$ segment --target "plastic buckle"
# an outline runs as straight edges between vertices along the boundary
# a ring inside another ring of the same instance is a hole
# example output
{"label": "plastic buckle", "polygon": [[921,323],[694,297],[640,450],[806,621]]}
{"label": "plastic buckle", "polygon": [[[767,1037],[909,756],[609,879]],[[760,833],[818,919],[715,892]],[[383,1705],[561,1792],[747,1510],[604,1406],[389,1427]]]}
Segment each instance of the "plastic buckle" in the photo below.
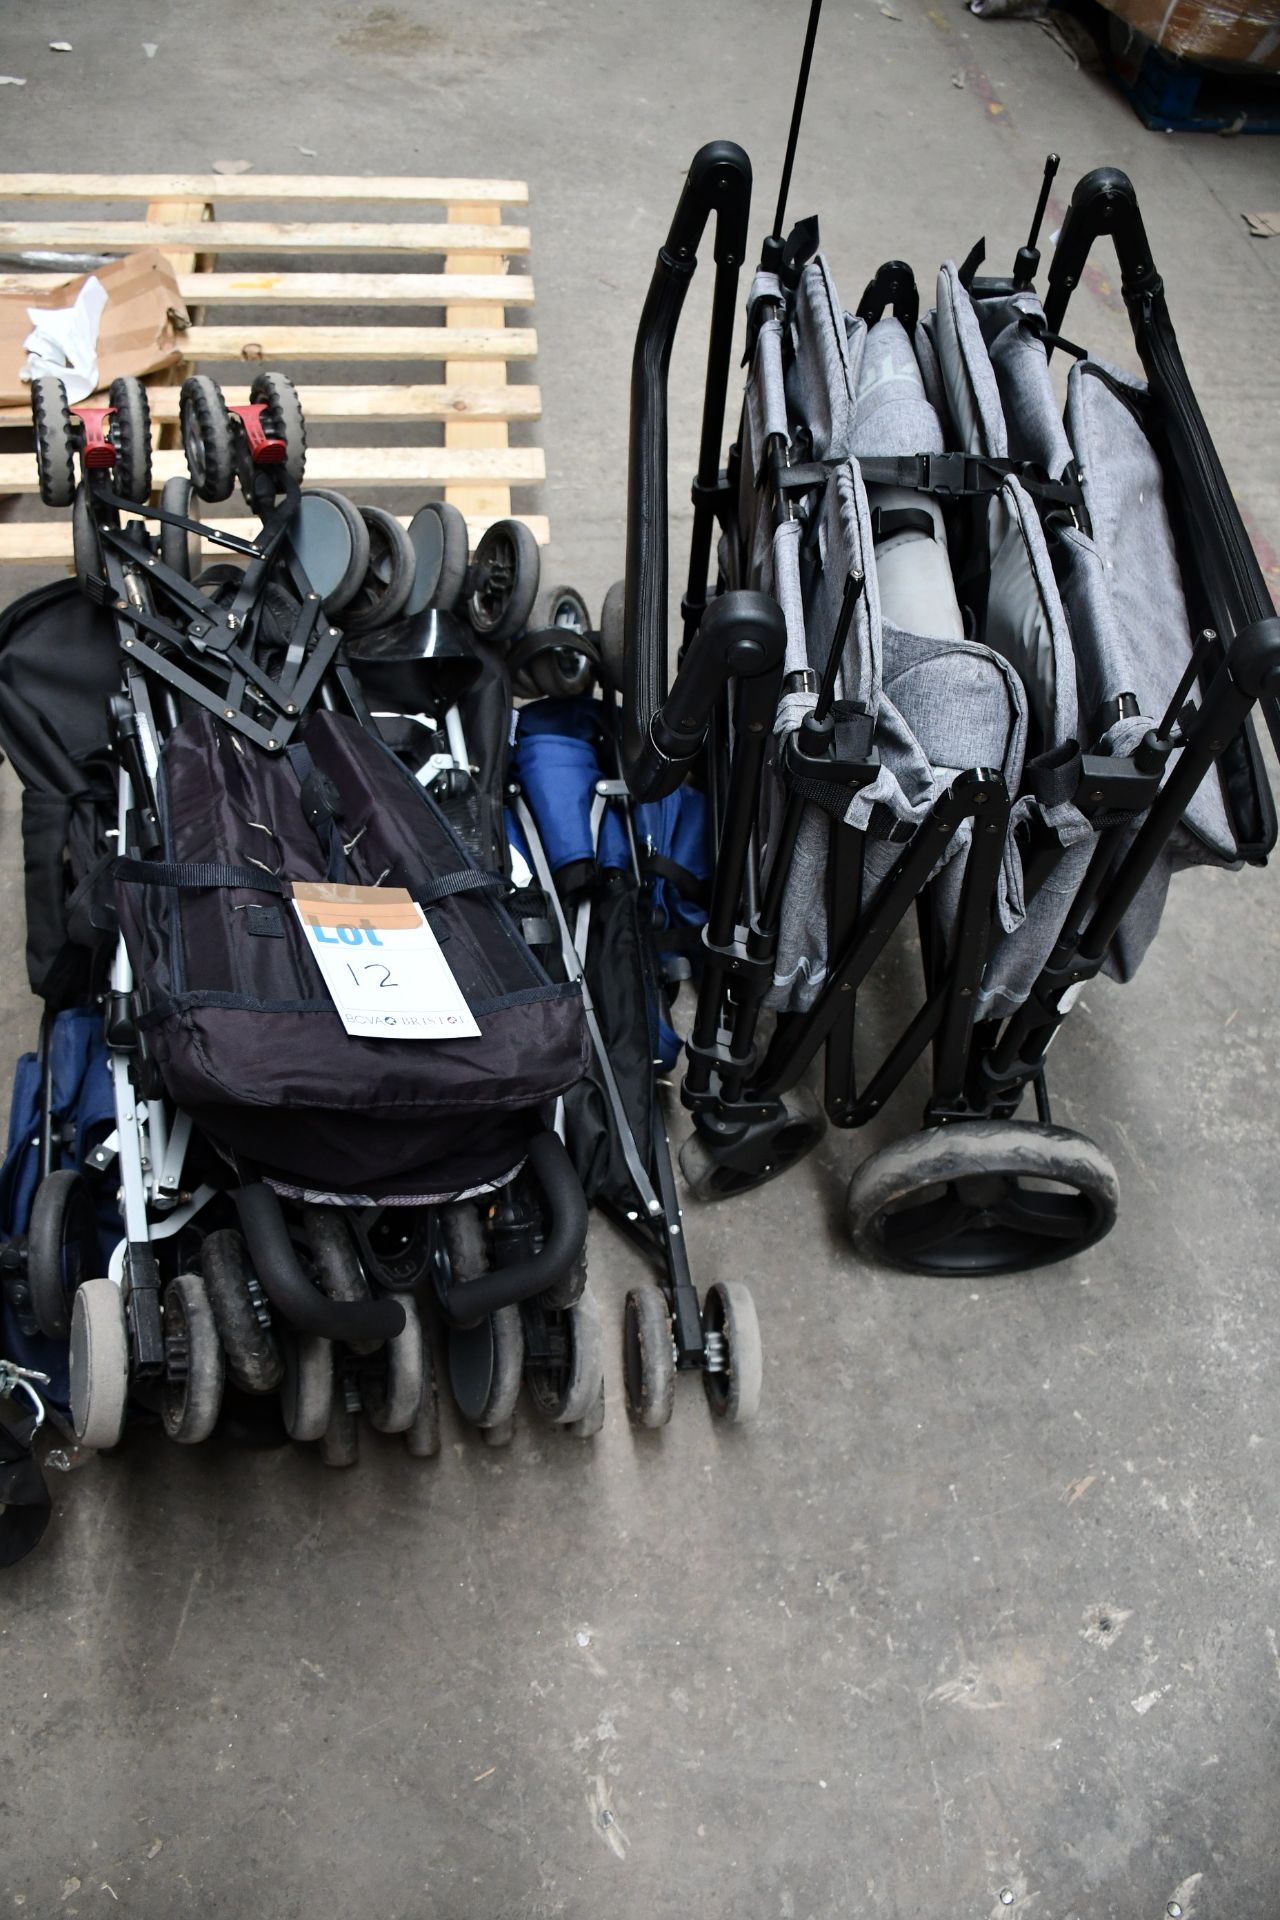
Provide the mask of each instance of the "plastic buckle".
{"label": "plastic buckle", "polygon": [[106,434],[105,423],[112,409],[97,407],[76,406],[72,410],[81,421],[84,431],[83,465],[87,471],[109,470],[115,466],[116,450]]}

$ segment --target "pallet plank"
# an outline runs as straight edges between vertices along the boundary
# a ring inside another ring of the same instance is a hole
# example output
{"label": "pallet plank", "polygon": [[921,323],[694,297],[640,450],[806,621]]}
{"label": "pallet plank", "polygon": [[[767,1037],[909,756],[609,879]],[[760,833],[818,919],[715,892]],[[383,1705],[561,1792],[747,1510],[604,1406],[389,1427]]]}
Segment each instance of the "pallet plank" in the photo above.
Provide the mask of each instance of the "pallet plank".
{"label": "pallet plank", "polygon": [[0,173],[0,201],[29,200],[108,201],[215,200],[266,201],[295,200],[344,202],[349,204],[410,203],[443,206],[459,201],[519,206],[528,204],[528,183],[515,180],[453,179],[405,176],[237,175],[181,175],[167,176],[114,174]]}
{"label": "pallet plank", "polygon": [[[64,518],[0,524],[0,565],[45,565],[72,561],[72,543],[69,519]],[[247,517],[216,519],[208,523],[212,528],[246,536],[256,524]],[[516,514],[529,528],[541,546],[549,542],[549,522],[546,516]],[[473,549],[490,522],[482,516],[468,516],[469,541]],[[211,542],[203,542],[206,556],[215,557],[220,550]],[[410,516],[400,515],[401,524],[408,526]]]}
{"label": "pallet plank", "polygon": [[432,362],[523,361],[536,357],[536,332],[530,329],[399,327],[333,327],[250,323],[241,327],[215,325],[191,328],[183,340],[189,357],[213,361],[253,360],[325,361],[329,360],[420,361]]}
{"label": "pallet plank", "polygon": [[[473,251],[523,255],[530,250],[530,234],[526,227],[476,225],[452,234],[447,226],[436,222],[382,223],[344,222],[215,222],[173,227],[173,245],[194,249],[205,247],[219,254],[293,252],[444,254],[455,240]],[[0,250],[7,252],[61,249],[123,254],[155,246],[156,234],[146,221],[77,220],[39,221],[0,221]]]}
{"label": "pallet plank", "polygon": [[[445,486],[461,481],[530,486],[545,479],[545,460],[542,448],[457,448],[422,446],[358,447],[315,447],[308,451],[306,479],[309,484],[340,487]],[[37,493],[36,463],[32,454],[0,454],[0,495]],[[157,488],[168,478],[187,471],[182,451],[163,449],[153,455],[153,476]]]}
{"label": "pallet plank", "polygon": [[[179,273],[177,282],[184,301],[205,306],[406,306],[441,307],[457,299],[474,305],[531,307],[534,303],[534,283],[528,275],[499,276],[491,272],[463,275],[399,273],[371,274],[212,271]],[[75,273],[31,271],[0,274],[0,293],[43,297],[78,277]]]}
{"label": "pallet plank", "polygon": [[[446,490],[446,501],[464,511],[500,518],[510,513],[511,497],[509,488],[499,487],[454,486]],[[506,424],[492,421],[460,421],[445,425],[445,446],[500,448],[507,446],[509,436]],[[445,256],[445,274],[470,279],[486,271],[486,257],[465,251],[452,251]],[[454,227],[495,224],[499,210],[465,203],[448,208],[449,223]],[[464,329],[484,323],[484,311],[470,302],[449,303],[445,314],[447,325]],[[470,368],[470,379],[497,387],[507,381],[506,364],[495,362]],[[468,370],[454,362],[445,362],[445,381],[463,378]],[[488,267],[494,281],[505,280],[500,260]]]}

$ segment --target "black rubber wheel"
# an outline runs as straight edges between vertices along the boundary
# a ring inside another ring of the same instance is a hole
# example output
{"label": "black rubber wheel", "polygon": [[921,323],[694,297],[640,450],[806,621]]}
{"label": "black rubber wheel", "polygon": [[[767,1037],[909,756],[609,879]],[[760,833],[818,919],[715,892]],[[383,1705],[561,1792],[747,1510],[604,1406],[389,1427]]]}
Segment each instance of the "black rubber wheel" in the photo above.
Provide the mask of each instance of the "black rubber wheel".
{"label": "black rubber wheel", "polygon": [[255,376],[250,389],[250,404],[264,406],[263,425],[269,437],[283,441],[286,451],[284,469],[299,486],[304,478],[307,447],[305,421],[297,392],[290,380],[278,372],[262,371]]}
{"label": "black rubber wheel", "polygon": [[[352,1229],[341,1208],[321,1205],[306,1205],[301,1210],[303,1233],[314,1263],[319,1284],[328,1298],[342,1302],[367,1301],[372,1295]],[[352,1353],[363,1354],[374,1352],[382,1342],[349,1342]]]}
{"label": "black rubber wheel", "polygon": [[910,1135],[869,1157],[855,1172],[847,1192],[846,1217],[855,1246],[867,1259],[916,1272],[967,1277],[1023,1271],[1069,1258],[1093,1245],[1112,1228],[1118,1209],[1119,1185],[1113,1165],[1096,1144],[1064,1128],[1017,1121],[962,1121]]}
{"label": "black rubber wheel", "polygon": [[783,1117],[770,1142],[764,1165],[748,1172],[723,1162],[716,1153],[713,1136],[695,1132],[682,1143],[678,1155],[679,1167],[693,1197],[703,1202],[729,1198],[759,1186],[785,1173],[816,1146],[825,1131],[826,1121],[820,1104],[806,1087],[796,1087],[782,1096]]}
{"label": "black rubber wheel", "polygon": [[366,527],[369,543],[369,560],[363,580],[344,611],[343,628],[348,635],[358,635],[389,624],[400,616],[414,584],[416,557],[407,532],[395,516],[378,507],[365,506],[358,509]]}
{"label": "black rubber wheel", "polygon": [[[585,647],[567,643],[560,647],[549,646],[532,654],[523,668],[515,673],[513,683],[516,693],[571,698],[590,690],[595,670],[595,653],[586,651]],[[590,626],[589,612],[582,596],[573,587],[558,587],[542,597],[530,634],[548,635],[557,628],[564,631],[568,642],[570,636],[587,634]]]}
{"label": "black rubber wheel", "polygon": [[335,1397],[333,1344],[321,1336],[295,1333],[287,1329],[281,1335],[283,1367],[280,1401],[283,1425],[290,1438],[303,1443],[322,1439],[328,1427]]}
{"label": "black rubber wheel", "polygon": [[105,581],[105,570],[102,547],[89,489],[84,481],[76,487],[72,505],[72,526],[73,560],[77,580],[82,592],[92,599],[109,601],[111,596]]}
{"label": "black rubber wheel", "polygon": [[70,1332],[73,1297],[78,1286],[97,1272],[100,1262],[96,1220],[92,1200],[81,1176],[71,1169],[53,1171],[37,1186],[31,1207],[27,1253],[27,1278],[32,1309],[41,1332],[51,1339],[66,1339]]}
{"label": "black rubber wheel", "polygon": [[587,1418],[604,1389],[604,1336],[600,1309],[593,1293],[587,1291],[570,1309],[545,1313],[536,1304],[530,1311],[538,1316],[541,1333],[555,1351],[552,1360],[536,1364],[527,1357],[523,1376],[536,1412],[548,1423],[572,1427]]}
{"label": "black rubber wheel", "polygon": [[201,1270],[232,1382],[250,1394],[264,1394],[274,1391],[282,1381],[283,1365],[264,1295],[250,1268],[246,1243],[236,1229],[219,1229],[207,1235],[201,1245]]}
{"label": "black rubber wheel", "polygon": [[54,376],[44,376],[31,381],[31,396],[35,449],[40,497],[44,504],[53,508],[65,508],[71,504],[76,488],[75,465],[75,439],[71,413],[63,383]]}
{"label": "black rubber wheel", "polygon": [[330,615],[337,615],[356,595],[368,570],[370,549],[369,532],[363,516],[343,494],[328,489],[312,488],[303,494],[291,525],[290,538],[307,579]]}
{"label": "black rubber wheel", "polygon": [[[201,553],[199,536],[179,527],[161,522],[159,534],[160,557],[164,565],[188,581],[195,580],[201,569]],[[164,483],[160,495],[160,510],[192,518],[193,486],[189,476],[175,475]]]}
{"label": "black rubber wheel", "polygon": [[125,376],[112,381],[108,391],[108,399],[113,415],[110,426],[116,457],[113,473],[113,489],[120,497],[142,505],[149,500],[152,489],[152,459],[150,411],[145,387],[139,379]]}
{"label": "black rubber wheel", "polygon": [[377,1359],[361,1371],[361,1393],[364,1410],[374,1430],[384,1433],[407,1433],[413,1426],[421,1405],[425,1373],[423,1327],[413,1300],[407,1297],[402,1300],[405,1318],[402,1330],[385,1344]]}
{"label": "black rubber wheel", "polygon": [[181,1444],[197,1444],[207,1439],[214,1430],[222,1401],[224,1382],[224,1355],[208,1296],[200,1275],[189,1273],[177,1276],[165,1288],[162,1299],[165,1362],[160,1397],[161,1420],[168,1437]]}
{"label": "black rubber wheel", "polygon": [[702,1315],[704,1335],[720,1341],[724,1366],[703,1372],[704,1387],[711,1410],[728,1424],[746,1424],[758,1413],[762,1384],[762,1342],[753,1298],[747,1284],[737,1279],[713,1284],[707,1292]]}
{"label": "black rubber wheel", "polygon": [[229,498],[235,485],[237,470],[237,447],[231,418],[221,389],[216,381],[205,375],[191,375],[181,388],[179,412],[181,436],[187,465],[196,493],[205,501],[220,502]]}
{"label": "black rubber wheel", "polygon": [[523,522],[506,518],[491,525],[480,540],[471,569],[466,611],[474,632],[498,645],[509,641],[526,629],[537,598],[540,572],[539,550],[534,536]]}
{"label": "black rubber wheel", "polygon": [[648,1285],[627,1292],[624,1310],[623,1363],[628,1408],[636,1423],[646,1428],[658,1428],[668,1423],[673,1412],[676,1369],[670,1315],[664,1298],[656,1287]]}
{"label": "black rubber wheel", "polygon": [[585,1289],[588,1277],[587,1252],[585,1242],[580,1254],[562,1277],[537,1297],[539,1304],[549,1310],[566,1309],[574,1305],[581,1297]]}
{"label": "black rubber wheel", "polygon": [[415,557],[414,580],[403,611],[407,615],[419,614],[429,608],[456,613],[465,589],[469,554],[469,538],[466,521],[460,509],[448,502],[430,502],[423,506],[410,521],[408,535]]}
{"label": "black rubber wheel", "polygon": [[603,681],[616,695],[622,695],[624,683],[624,647],[625,581],[619,580],[611,586],[605,596],[600,619],[601,673]]}
{"label": "black rubber wheel", "polygon": [[[447,1367],[451,1391],[460,1415],[470,1424],[485,1429],[501,1428],[513,1417],[523,1374],[524,1344],[519,1307],[505,1307],[470,1328],[447,1328]],[[488,1248],[478,1208],[468,1201],[447,1206],[441,1214],[442,1233],[452,1279],[464,1283],[488,1271]]]}

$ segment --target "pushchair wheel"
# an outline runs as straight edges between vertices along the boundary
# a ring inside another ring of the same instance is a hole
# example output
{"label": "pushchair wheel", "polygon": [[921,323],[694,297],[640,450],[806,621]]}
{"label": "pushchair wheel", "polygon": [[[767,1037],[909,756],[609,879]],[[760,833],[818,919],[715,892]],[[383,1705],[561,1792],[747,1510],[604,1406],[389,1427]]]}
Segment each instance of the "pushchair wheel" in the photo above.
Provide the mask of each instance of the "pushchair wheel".
{"label": "pushchair wheel", "polygon": [[233,1383],[251,1394],[266,1394],[279,1386],[284,1366],[271,1327],[266,1300],[250,1269],[246,1245],[240,1233],[234,1229],[220,1229],[206,1235],[201,1247],[201,1269],[208,1298]]}
{"label": "pushchair wheel", "polygon": [[345,610],[343,626],[347,635],[357,635],[391,623],[402,613],[414,583],[415,571],[415,553],[406,531],[395,517],[381,508],[365,506],[358,509],[366,527],[369,539],[369,560],[364,577]]}
{"label": "pushchair wheel", "polygon": [[300,500],[289,532],[294,551],[312,589],[318,594],[326,611],[333,616],[347,606],[359,589],[368,570],[370,551],[369,531],[362,516],[344,495],[328,489],[309,489]]}
{"label": "pushchair wheel", "polygon": [[[332,1300],[343,1302],[367,1301],[371,1296],[371,1291],[350,1224],[340,1207],[309,1205],[302,1209],[303,1230],[323,1292]],[[380,1342],[349,1341],[351,1352],[367,1354],[376,1350]]]}
{"label": "pushchair wheel", "polygon": [[869,1157],[855,1172],[847,1193],[846,1216],[855,1245],[866,1258],[911,1271],[962,1276],[1021,1271],[1067,1258],[1098,1242],[1115,1223],[1119,1183],[1112,1163],[1096,1144],[1064,1128],[1012,1121],[963,1121],[908,1136]]}
{"label": "pushchair wheel", "polygon": [[149,407],[145,388],[140,380],[125,376],[113,380],[107,392],[112,413],[111,434],[116,456],[113,472],[113,491],[125,499],[143,505],[149,500],[152,487],[151,432]]}
{"label": "pushchair wheel", "polygon": [[96,1221],[92,1201],[80,1175],[68,1168],[51,1172],[38,1186],[33,1197],[28,1235],[27,1278],[32,1309],[41,1333],[52,1339],[65,1339],[70,1331],[73,1299],[77,1288],[99,1268]]}
{"label": "pushchair wheel", "polygon": [[617,581],[608,590],[602,608],[600,623],[601,673],[603,681],[616,694],[622,695],[624,682],[624,641],[625,581]]}
{"label": "pushchair wheel", "polygon": [[594,1295],[587,1289],[570,1309],[542,1314],[540,1332],[551,1357],[526,1361],[525,1378],[535,1410],[549,1423],[573,1428],[587,1417],[604,1388],[604,1340],[600,1310]]}
{"label": "pushchair wheel", "polygon": [[[590,625],[589,612],[581,595],[573,587],[559,587],[546,596],[537,617],[524,636],[516,641],[509,663],[515,692],[529,696],[538,694],[568,699],[585,693],[591,687],[597,656],[594,640],[581,639],[574,645],[567,636],[586,636]],[[556,632],[564,632],[566,644],[555,644]]]}
{"label": "pushchair wheel", "polygon": [[414,515],[407,531],[415,556],[414,578],[404,611],[408,615],[420,614],[429,607],[448,612],[455,612],[465,590],[469,551],[469,539],[466,521],[460,509],[448,502],[429,502]]}
{"label": "pushchair wheel", "polygon": [[361,1373],[362,1400],[365,1411],[374,1430],[384,1433],[408,1433],[417,1416],[422,1398],[424,1379],[424,1336],[421,1321],[412,1298],[406,1296],[403,1300],[405,1319],[402,1331],[387,1342],[375,1362]]}
{"label": "pushchair wheel", "polygon": [[72,1306],[69,1359],[71,1413],[76,1438],[85,1446],[104,1450],[118,1444],[123,1430],[128,1389],[129,1355],[122,1290],[108,1278],[91,1278],[78,1287]]}
{"label": "pushchair wheel", "polygon": [[44,376],[31,381],[31,397],[38,482],[41,500],[49,507],[64,508],[71,504],[75,491],[75,440],[71,414],[64,385],[55,376]]}
{"label": "pushchair wheel", "polygon": [[404,1435],[405,1447],[413,1458],[432,1458],[440,1452],[441,1438],[438,1388],[431,1342],[424,1326],[422,1348],[422,1385],[419,1403],[412,1422]]}
{"label": "pushchair wheel", "polygon": [[304,477],[307,447],[304,415],[296,390],[289,378],[277,372],[261,371],[253,380],[250,390],[250,404],[263,406],[262,425],[269,437],[283,442],[285,447],[285,472],[299,485]]}
{"label": "pushchair wheel", "polygon": [[160,1399],[162,1423],[170,1439],[183,1444],[196,1444],[207,1439],[215,1428],[222,1401],[225,1373],[224,1354],[203,1279],[196,1273],[185,1273],[174,1278],[164,1290],[162,1306],[164,1331],[165,1369]]}
{"label": "pushchair wheel", "polygon": [[604,1384],[602,1380],[595,1402],[584,1417],[568,1426],[566,1430],[575,1438],[586,1439],[594,1437],[604,1427],[606,1407]]}
{"label": "pushchair wheel", "polygon": [[721,1200],[745,1192],[785,1173],[815,1147],[825,1129],[825,1117],[818,1101],[806,1087],[795,1087],[781,1096],[774,1120],[759,1123],[743,1137],[726,1138],[723,1143],[712,1133],[693,1132],[682,1144],[677,1155],[681,1171],[693,1197],[701,1201]]}
{"label": "pushchair wheel", "polygon": [[[201,565],[200,537],[182,527],[161,522],[159,534],[160,555],[163,565],[190,582],[198,576]],[[176,514],[184,518],[191,518],[193,486],[189,476],[175,475],[164,483],[160,496],[160,507],[163,512]]]}
{"label": "pushchair wheel", "polygon": [[111,598],[104,579],[104,565],[101,541],[87,485],[82,481],[76,488],[72,504],[72,530],[73,560],[78,584],[87,597],[100,601]]}
{"label": "pushchair wheel", "polygon": [[668,1423],[673,1412],[675,1389],[675,1351],[670,1319],[665,1299],[656,1288],[648,1286],[629,1291],[625,1299],[623,1353],[625,1387],[629,1411],[638,1425],[655,1429]]}
{"label": "pushchair wheel", "polygon": [[491,525],[480,539],[472,565],[466,610],[475,633],[499,645],[511,640],[526,628],[534,607],[539,587],[540,561],[536,539],[523,522],[506,518]]}
{"label": "pushchair wheel", "polygon": [[191,375],[182,385],[179,407],[180,431],[187,465],[196,493],[207,502],[222,502],[230,496],[236,480],[236,445],[231,418],[221,389],[216,381],[205,375]]}
{"label": "pushchair wheel", "polygon": [[730,1424],[743,1424],[755,1418],[758,1411],[762,1385],[762,1343],[754,1301],[749,1288],[740,1280],[714,1283],[707,1292],[702,1315],[705,1342],[716,1341],[720,1366],[704,1368],[703,1381],[711,1411]]}
{"label": "pushchair wheel", "polygon": [[502,1308],[470,1328],[448,1328],[447,1363],[451,1391],[459,1413],[468,1423],[484,1430],[502,1430],[513,1418],[523,1374],[524,1342],[519,1308],[512,1306]]}
{"label": "pushchair wheel", "polygon": [[281,1392],[281,1410],[284,1427],[290,1438],[300,1442],[320,1440],[328,1429],[334,1398],[334,1361],[332,1343],[320,1336],[289,1332],[282,1337],[283,1369]]}
{"label": "pushchair wheel", "polygon": [[359,1457],[359,1429],[356,1413],[347,1403],[346,1395],[340,1387],[333,1395],[328,1423],[320,1441],[321,1459],[326,1466],[339,1469],[356,1465]]}

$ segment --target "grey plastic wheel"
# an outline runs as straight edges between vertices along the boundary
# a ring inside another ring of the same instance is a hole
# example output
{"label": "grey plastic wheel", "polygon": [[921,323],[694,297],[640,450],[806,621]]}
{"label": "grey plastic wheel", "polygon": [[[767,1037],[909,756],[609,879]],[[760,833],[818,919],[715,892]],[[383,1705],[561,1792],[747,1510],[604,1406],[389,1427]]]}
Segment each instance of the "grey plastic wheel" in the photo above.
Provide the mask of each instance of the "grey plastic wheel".
{"label": "grey plastic wheel", "polygon": [[568,1426],[565,1431],[576,1438],[585,1440],[594,1437],[604,1426],[606,1410],[605,1388],[602,1381],[596,1401],[584,1417]]}
{"label": "grey plastic wheel", "polygon": [[362,1379],[363,1408],[375,1430],[385,1433],[409,1432],[419,1411],[424,1386],[424,1339],[422,1325],[413,1299],[405,1295],[401,1300],[406,1320],[400,1333],[387,1342],[384,1349],[385,1365],[365,1369]]}
{"label": "grey plastic wheel", "polygon": [[145,388],[138,378],[123,376],[111,382],[108,393],[109,404],[113,411],[110,429],[116,456],[112,477],[114,492],[133,503],[144,504],[149,500],[152,487],[152,468],[149,406]]}
{"label": "grey plastic wheel", "polygon": [[431,1341],[424,1326],[422,1355],[423,1359],[421,1396],[414,1418],[404,1435],[405,1446],[411,1456],[417,1458],[432,1458],[440,1452],[441,1434],[438,1386]]}
{"label": "grey plastic wheel", "polygon": [[362,516],[345,496],[332,490],[312,488],[302,495],[291,523],[289,537],[306,578],[329,614],[337,615],[355,596],[368,571],[370,547],[368,529]]}
{"label": "grey plastic wheel", "polygon": [[1023,1271],[1071,1257],[1096,1243],[1112,1228],[1118,1211],[1119,1185],[1114,1166],[1098,1146],[1067,1128],[1015,1121],[962,1121],[912,1134],[870,1156],[855,1172],[847,1192],[846,1217],[855,1246],[867,1259],[912,1271],[965,1277]]}
{"label": "grey plastic wheel", "polygon": [[703,1310],[704,1335],[717,1336],[723,1347],[724,1369],[703,1372],[703,1381],[711,1411],[730,1424],[744,1424],[755,1418],[759,1407],[762,1385],[762,1343],[753,1297],[747,1284],[737,1279],[713,1284],[707,1294]]}
{"label": "grey plastic wheel", "polygon": [[[201,569],[201,552],[199,536],[185,529],[161,522],[159,535],[160,555],[163,564],[188,581],[195,580]],[[193,485],[188,476],[176,475],[166,481],[161,489],[160,506],[163,511],[192,519]]]}
{"label": "grey plastic wheel", "polygon": [[329,1424],[334,1394],[334,1362],[332,1344],[322,1337],[289,1331],[282,1336],[283,1372],[281,1391],[281,1410],[284,1427],[291,1438],[300,1442],[310,1442],[322,1438]]}
{"label": "grey plastic wheel", "polygon": [[588,1288],[570,1309],[545,1315],[548,1333],[564,1347],[564,1358],[559,1364],[537,1366],[526,1360],[525,1379],[535,1411],[550,1424],[571,1426],[587,1417],[604,1385],[604,1336],[600,1310],[594,1295]]}
{"label": "grey plastic wheel", "polygon": [[206,501],[221,502],[230,496],[236,480],[236,444],[230,415],[220,385],[209,376],[192,375],[182,385],[179,407],[180,430],[188,469],[197,494]]}
{"label": "grey plastic wheel", "polygon": [[201,1271],[231,1378],[244,1392],[266,1394],[280,1385],[284,1367],[261,1290],[252,1276],[247,1247],[240,1233],[235,1229],[220,1229],[206,1236],[201,1246]]}
{"label": "grey plastic wheel", "polygon": [[405,529],[393,515],[378,507],[362,506],[359,510],[369,537],[369,562],[362,582],[344,610],[343,628],[348,635],[359,635],[389,624],[401,615],[413,585],[415,574],[415,553]]}
{"label": "grey plastic wheel", "polygon": [[508,641],[526,629],[537,598],[541,563],[536,538],[523,522],[507,518],[492,524],[480,539],[472,565],[466,611],[475,633],[497,645]]}
{"label": "grey plastic wheel", "polygon": [[629,1291],[625,1299],[623,1351],[624,1375],[628,1407],[634,1421],[644,1428],[658,1428],[669,1422],[673,1410],[675,1387],[675,1355],[670,1318],[665,1299],[655,1286],[646,1286]]}
{"label": "grey plastic wheel", "polygon": [[[314,1263],[321,1288],[331,1299],[342,1302],[367,1301],[372,1296],[353,1231],[343,1209],[333,1206],[306,1205],[301,1210],[303,1234]],[[353,1341],[348,1343],[352,1352],[362,1354],[373,1353],[381,1343],[376,1341]]]}
{"label": "grey plastic wheel", "polygon": [[183,1444],[198,1444],[211,1436],[221,1407],[225,1373],[224,1354],[204,1283],[199,1274],[187,1273],[175,1277],[164,1290],[162,1304],[165,1357],[165,1369],[160,1398],[162,1424],[171,1440]]}
{"label": "grey plastic wheel", "polygon": [[466,521],[460,509],[448,502],[429,502],[414,515],[407,530],[415,558],[414,578],[403,611],[405,616],[422,613],[429,607],[451,613],[457,611],[465,589],[469,554],[469,539]]}
{"label": "grey plastic wheel", "polygon": [[120,1288],[108,1278],[87,1279],[77,1290],[72,1305],[69,1359],[71,1414],[76,1437],[83,1445],[98,1449],[112,1448],[120,1441],[125,1419],[129,1373],[128,1343],[123,1298]]}
{"label": "grey plastic wheel", "polygon": [[76,490],[74,427],[63,382],[52,376],[44,376],[31,381],[31,401],[39,492],[44,504],[56,509],[70,506]]}
{"label": "grey plastic wheel", "polygon": [[[819,1102],[806,1087],[797,1087],[780,1096],[783,1112],[761,1165],[747,1170],[728,1164],[713,1147],[712,1137],[695,1131],[682,1144],[678,1153],[678,1164],[693,1197],[703,1202],[724,1199],[752,1189],[782,1175],[809,1153],[822,1137],[827,1122]],[[725,1147],[724,1154],[732,1154],[732,1147]]]}
{"label": "grey plastic wheel", "polygon": [[300,485],[304,477],[307,448],[305,421],[296,389],[287,377],[277,372],[263,371],[257,374],[250,387],[250,403],[264,407],[263,425],[269,437],[282,441],[286,450],[283,466],[290,477]]}

